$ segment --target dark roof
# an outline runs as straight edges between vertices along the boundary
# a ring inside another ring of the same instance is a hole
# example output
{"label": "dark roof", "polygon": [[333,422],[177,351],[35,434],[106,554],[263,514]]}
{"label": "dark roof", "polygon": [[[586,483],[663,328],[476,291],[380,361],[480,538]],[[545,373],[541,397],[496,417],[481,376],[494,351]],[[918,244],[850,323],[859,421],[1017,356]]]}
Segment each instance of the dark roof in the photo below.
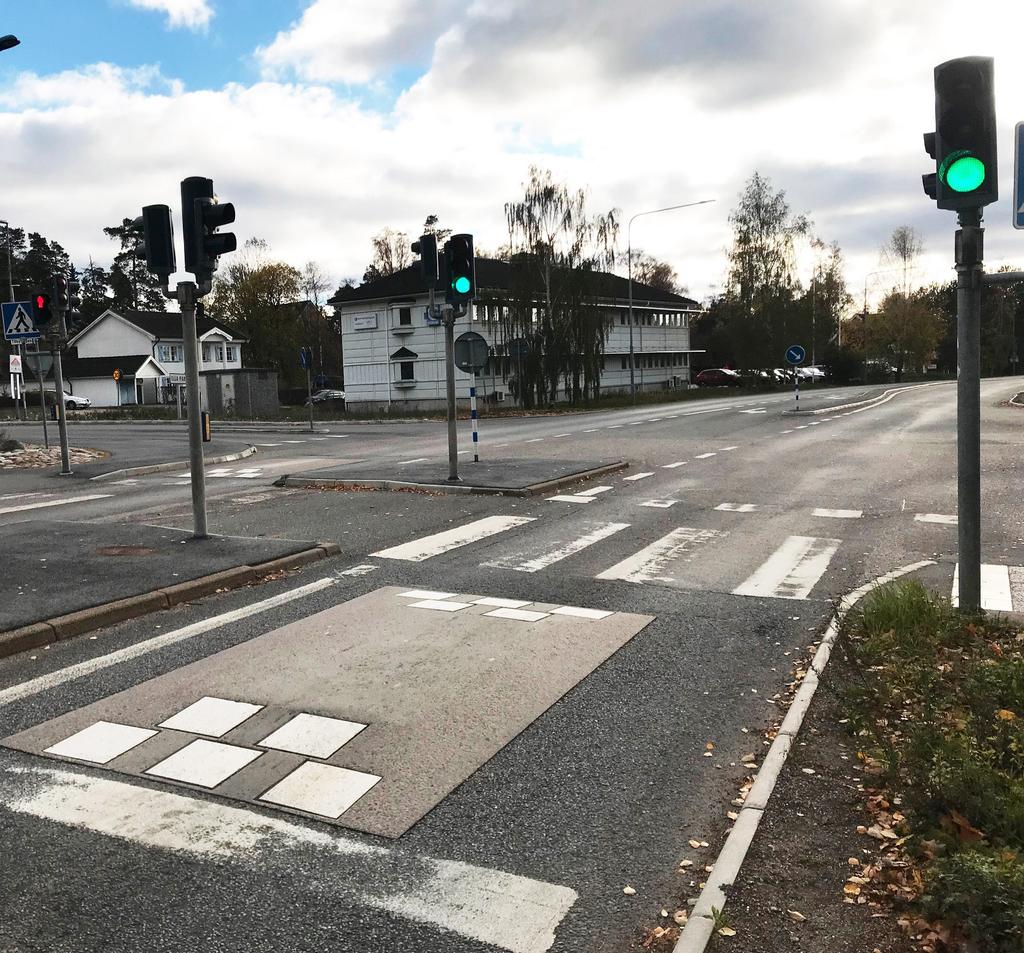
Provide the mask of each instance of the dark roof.
{"label": "dark roof", "polygon": [[151,355],[138,355],[82,358],[77,355],[77,349],[73,349],[63,356],[62,369],[65,378],[72,379],[112,377],[114,370],[119,368],[124,376],[132,377]]}
{"label": "dark roof", "polygon": [[[423,294],[428,291],[417,264],[400,270],[391,275],[370,281],[356,288],[343,288],[326,303],[333,305],[359,301],[411,297]],[[477,287],[482,291],[499,291],[508,289],[511,284],[510,276],[511,266],[507,261],[477,257],[476,262]],[[633,280],[633,303],[640,305],[655,303],[696,308],[699,304],[692,299],[648,286]],[[628,295],[628,278],[604,272],[598,272],[594,274],[602,283],[602,296],[626,301]]]}
{"label": "dark roof", "polygon": [[[125,311],[119,315],[126,320],[159,339],[173,339],[182,337],[182,319],[180,313],[148,311]],[[200,337],[214,329],[219,329],[233,337],[233,332],[223,324],[205,316],[197,318],[197,332]]]}

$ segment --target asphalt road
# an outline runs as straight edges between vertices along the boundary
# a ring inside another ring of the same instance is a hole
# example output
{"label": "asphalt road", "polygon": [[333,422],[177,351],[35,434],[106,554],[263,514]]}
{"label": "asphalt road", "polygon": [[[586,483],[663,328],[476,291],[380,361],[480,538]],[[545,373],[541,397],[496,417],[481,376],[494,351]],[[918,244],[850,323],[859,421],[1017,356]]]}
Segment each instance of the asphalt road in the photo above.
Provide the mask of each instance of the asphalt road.
{"label": "asphalt road", "polygon": [[[895,566],[936,559],[929,580],[950,587],[955,547],[955,384],[911,390],[869,410],[795,418],[787,394],[558,417],[483,421],[481,451],[521,459],[628,459],[630,469],[557,494],[566,500],[278,489],[268,485],[281,474],[373,458],[394,463],[445,455],[443,424],[360,425],[321,435],[249,435],[260,453],[211,479],[210,528],[218,533],[335,540],[343,555],[293,575],[0,662],[0,737],[33,728],[60,740],[60,717],[135,688],[116,711],[130,711],[131,699],[177,698],[181,708],[208,686],[284,720],[297,710],[366,721],[346,766],[382,777],[374,797],[405,786],[436,805],[399,837],[361,832],[342,814],[327,821],[243,799],[227,782],[215,792],[145,776],[144,755],[122,755],[105,768],[0,748],[0,846],[14,875],[0,882],[0,949],[23,950],[497,950],[622,951],[692,897],[729,824],[726,814],[745,775],[742,755],[765,751],[761,737],[796,658],[815,640],[837,595]],[[983,551],[987,564],[1024,566],[1024,521],[1018,493],[1023,411],[1000,404],[1022,388],[1019,380],[983,382]],[[164,475],[102,488],[108,497],[58,506],[63,519],[134,520],[188,527],[190,515],[185,479]],[[599,624],[621,624],[609,656],[586,644],[588,620],[553,629],[562,605],[614,613]],[[486,618],[477,598],[515,600],[545,619]],[[447,690],[478,680],[489,687],[477,704],[486,733]],[[324,643],[335,625],[359,652],[362,681]],[[439,607],[414,609],[401,592],[436,589]],[[449,758],[438,758],[438,738],[468,766],[452,788]],[[235,645],[246,647],[234,693],[224,687]],[[4,493],[0,521],[53,517],[52,506],[7,514]],[[270,699],[258,687],[278,667],[291,673]],[[40,481],[40,504],[81,493]],[[1024,597],[1016,568],[1005,572],[1010,598]],[[373,761],[359,761],[388,737],[402,740]],[[423,634],[444,631],[445,610],[462,643]],[[424,684],[453,699],[439,715]],[[356,616],[362,596],[392,601]],[[166,749],[169,732],[139,717]],[[503,662],[502,631],[520,646]],[[280,663],[282,643],[305,667]],[[528,727],[507,730],[522,711],[530,712]],[[378,707],[358,702],[376,684]]]}

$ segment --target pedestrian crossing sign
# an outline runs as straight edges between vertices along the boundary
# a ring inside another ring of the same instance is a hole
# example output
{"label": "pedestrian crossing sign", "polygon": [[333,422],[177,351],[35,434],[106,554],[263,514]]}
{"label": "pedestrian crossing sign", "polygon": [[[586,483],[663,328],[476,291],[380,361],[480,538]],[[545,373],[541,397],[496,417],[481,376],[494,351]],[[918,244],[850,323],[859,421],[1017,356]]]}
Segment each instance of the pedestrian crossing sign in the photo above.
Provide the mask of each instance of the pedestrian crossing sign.
{"label": "pedestrian crossing sign", "polygon": [[2,314],[4,335],[5,339],[12,342],[38,340],[41,336],[41,332],[36,329],[32,313],[32,307],[31,302],[25,301],[21,302],[10,302],[2,304]]}

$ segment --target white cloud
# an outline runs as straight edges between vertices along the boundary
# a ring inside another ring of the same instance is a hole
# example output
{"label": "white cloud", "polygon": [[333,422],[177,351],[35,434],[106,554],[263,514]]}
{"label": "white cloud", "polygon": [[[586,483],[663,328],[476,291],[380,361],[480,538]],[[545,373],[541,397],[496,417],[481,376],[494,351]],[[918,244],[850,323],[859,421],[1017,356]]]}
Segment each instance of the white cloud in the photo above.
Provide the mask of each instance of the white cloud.
{"label": "white cloud", "polygon": [[195,30],[206,27],[213,16],[214,12],[209,0],[126,0],[131,5],[141,9],[162,12],[167,15],[167,23],[170,28],[183,27]]}
{"label": "white cloud", "polygon": [[[670,261],[695,295],[702,296],[722,281],[729,212],[749,175],[757,168],[786,190],[795,210],[809,212],[821,237],[844,247],[854,290],[879,267],[879,248],[897,224],[913,224],[925,234],[925,279],[951,278],[953,214],[937,211],[921,191],[920,174],[929,168],[920,134],[932,128],[932,67],[946,58],[978,52],[996,56],[1004,199],[988,209],[988,257],[1024,264],[1024,246],[1009,226],[1010,129],[1024,114],[1024,69],[1012,30],[990,37],[949,15],[954,0],[871,9],[858,0],[788,0],[747,22],[741,0],[648,0],[642,17],[617,0],[563,0],[542,6],[527,0],[348,0],[344,3],[313,0],[299,21],[256,54],[268,77],[260,83],[189,92],[154,69],[126,70],[103,64],[50,76],[18,75],[0,94],[0,180],[5,183],[5,217],[64,242],[77,260],[111,258],[112,248],[99,229],[153,201],[176,205],[177,184],[185,175],[207,174],[238,211],[237,234],[267,238],[276,254],[298,265],[315,258],[338,278],[360,275],[369,257],[369,237],[386,224],[415,234],[428,212],[492,249],[506,240],[502,204],[516,197],[532,161],[575,186],[589,186],[594,211],[619,206],[625,219],[637,211],[715,196],[717,204],[637,220],[633,244]],[[419,76],[386,111],[374,111],[329,82],[373,84],[410,71]]]}

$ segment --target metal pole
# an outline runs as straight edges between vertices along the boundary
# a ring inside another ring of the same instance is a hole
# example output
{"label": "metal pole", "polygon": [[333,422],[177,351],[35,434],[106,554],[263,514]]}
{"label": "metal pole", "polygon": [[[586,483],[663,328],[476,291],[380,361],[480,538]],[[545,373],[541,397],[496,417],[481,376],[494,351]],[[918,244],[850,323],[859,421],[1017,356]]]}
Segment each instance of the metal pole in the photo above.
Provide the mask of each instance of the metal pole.
{"label": "metal pole", "polygon": [[[61,454],[61,469],[58,475],[72,475],[70,460],[65,408],[61,350],[59,341],[51,344],[54,361],[54,368],[56,395],[56,404]],[[66,328],[63,311],[60,314],[61,338],[66,334]]]}
{"label": "metal pole", "polygon": [[799,376],[797,372],[797,368],[795,366],[793,370],[795,390],[795,409],[799,411]]}
{"label": "metal pole", "polygon": [[[627,249],[628,275],[628,313],[629,335],[629,360],[630,382],[630,392],[634,403],[636,398],[635,383],[634,360],[633,306],[632,283],[631,256],[631,237]],[[631,232],[632,219],[630,219],[628,230]]]}
{"label": "metal pole", "polygon": [[476,393],[476,372],[474,369],[472,378],[473,382],[470,388],[471,418],[473,453],[474,462],[479,462],[478,447],[478,419]]}
{"label": "metal pole", "polygon": [[454,329],[455,317],[454,308],[446,310],[444,321],[445,335],[446,380],[448,420],[448,432],[449,482],[458,482],[458,446],[456,422],[455,374],[454,355]]}
{"label": "metal pole", "polygon": [[961,228],[956,235],[957,309],[957,423],[958,557],[959,569],[958,597],[960,609],[976,612],[981,606],[980,393],[980,303],[984,229],[980,228],[981,208],[960,210],[959,217]]}
{"label": "metal pole", "polygon": [[44,448],[49,450],[48,427],[46,416],[46,402],[44,384],[44,380],[45,376],[42,372],[39,354],[41,354],[37,343],[36,348],[37,362],[36,371],[39,376],[39,386],[41,413],[44,437]]}
{"label": "metal pole", "polygon": [[308,399],[309,405],[309,410],[310,432],[314,432],[314,411],[312,398],[311,377],[311,369],[308,365],[306,369]]}
{"label": "metal pole", "polygon": [[200,409],[199,370],[199,352],[196,327],[196,311],[197,287],[194,282],[182,282],[177,285],[177,296],[181,307],[188,411],[187,420],[194,529],[193,538],[204,539],[208,537],[207,525],[204,459],[202,440],[202,419]]}

